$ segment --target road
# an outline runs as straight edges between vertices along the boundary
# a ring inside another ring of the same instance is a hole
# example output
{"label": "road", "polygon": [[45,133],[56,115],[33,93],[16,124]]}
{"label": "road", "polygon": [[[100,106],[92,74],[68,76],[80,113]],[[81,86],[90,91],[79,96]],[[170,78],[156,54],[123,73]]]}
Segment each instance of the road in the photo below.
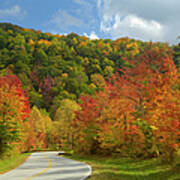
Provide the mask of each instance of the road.
{"label": "road", "polygon": [[76,161],[66,158],[58,156],[58,152],[37,152],[39,153],[34,153],[21,165],[17,168],[11,171],[4,174],[0,175],[0,180],[51,180],[83,180],[87,178],[91,173],[91,168],[89,165]]}

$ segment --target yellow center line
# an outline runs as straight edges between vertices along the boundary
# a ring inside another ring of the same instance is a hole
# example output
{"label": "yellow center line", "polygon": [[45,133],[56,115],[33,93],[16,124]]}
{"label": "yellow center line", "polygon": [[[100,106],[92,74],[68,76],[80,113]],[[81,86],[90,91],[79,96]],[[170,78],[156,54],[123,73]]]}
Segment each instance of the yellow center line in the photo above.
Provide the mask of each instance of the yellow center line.
{"label": "yellow center line", "polygon": [[52,169],[52,162],[45,154],[44,157],[48,162],[48,167],[43,170],[40,172],[35,174],[28,178],[24,179],[25,180],[29,180],[33,178],[41,175],[48,171],[51,167]]}

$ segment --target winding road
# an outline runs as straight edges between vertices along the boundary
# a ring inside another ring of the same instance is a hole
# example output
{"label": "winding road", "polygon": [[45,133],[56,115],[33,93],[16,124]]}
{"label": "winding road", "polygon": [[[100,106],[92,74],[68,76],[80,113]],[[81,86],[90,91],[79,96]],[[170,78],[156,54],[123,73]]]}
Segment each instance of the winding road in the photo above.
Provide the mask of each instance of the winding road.
{"label": "winding road", "polygon": [[87,178],[87,177],[91,175],[91,168],[89,165],[76,161],[66,158],[58,156],[58,152],[39,152],[31,154],[31,155],[24,163],[17,168],[11,171],[4,174],[0,175],[0,180],[83,180]]}

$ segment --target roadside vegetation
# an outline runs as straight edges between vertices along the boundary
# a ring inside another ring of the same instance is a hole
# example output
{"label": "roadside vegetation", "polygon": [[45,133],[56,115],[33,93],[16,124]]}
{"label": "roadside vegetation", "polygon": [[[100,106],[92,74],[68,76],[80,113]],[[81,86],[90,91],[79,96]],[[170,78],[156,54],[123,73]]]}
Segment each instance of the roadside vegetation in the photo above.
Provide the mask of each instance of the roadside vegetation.
{"label": "roadside vegetation", "polygon": [[75,155],[67,156],[66,157],[76,160],[84,162],[88,164],[92,167],[93,173],[92,171],[92,176],[89,177],[88,180],[179,180],[180,178],[180,157],[179,160],[179,166],[178,163],[173,165],[162,163],[160,159],[155,158],[151,159],[147,159],[143,160],[137,159],[124,158],[115,156],[100,156],[94,155],[96,156],[90,155],[92,156],[73,154]]}
{"label": "roadside vegetation", "polygon": [[6,157],[2,159],[0,159],[0,174],[2,174],[11,170],[17,167],[25,161],[30,155],[30,153],[23,153],[21,154],[17,154],[7,157]]}

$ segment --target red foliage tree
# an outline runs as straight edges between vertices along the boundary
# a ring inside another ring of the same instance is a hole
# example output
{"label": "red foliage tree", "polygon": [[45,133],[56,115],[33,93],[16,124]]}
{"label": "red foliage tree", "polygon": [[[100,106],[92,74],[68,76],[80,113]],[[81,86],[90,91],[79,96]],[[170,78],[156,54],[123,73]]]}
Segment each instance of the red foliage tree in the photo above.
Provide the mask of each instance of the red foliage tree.
{"label": "red foliage tree", "polygon": [[45,109],[49,109],[50,106],[52,102],[52,100],[54,96],[52,90],[53,84],[54,86],[54,81],[52,77],[48,76],[40,83],[40,87],[42,95],[43,96],[44,102],[47,102],[43,105],[47,108]]}
{"label": "red foliage tree", "polygon": [[81,111],[77,113],[77,117],[72,124],[75,129],[77,137],[77,144],[81,143],[83,145],[79,147],[78,151],[95,152],[109,152],[107,153],[117,152],[123,155],[134,156],[158,156],[161,154],[166,154],[169,159],[174,151],[175,151],[174,144],[178,144],[178,138],[180,130],[179,111],[180,113],[180,102],[178,101],[180,97],[180,92],[175,87],[175,83],[177,79],[177,71],[173,62],[171,55],[164,54],[163,51],[150,48],[145,51],[144,54],[130,61],[126,59],[130,67],[124,68],[120,70],[123,75],[119,76],[118,74],[114,75],[110,80],[111,84],[107,83],[103,92],[97,93],[95,94],[94,98],[87,96],[82,98]]}
{"label": "red foliage tree", "polygon": [[[30,110],[28,99],[24,90],[22,90],[20,81],[16,76],[12,75],[7,75],[9,76],[1,76],[0,79],[0,149],[1,153],[5,152],[12,144],[23,144],[25,128],[24,125],[26,124],[26,120],[29,116]],[[21,149],[16,148],[19,150]]]}

